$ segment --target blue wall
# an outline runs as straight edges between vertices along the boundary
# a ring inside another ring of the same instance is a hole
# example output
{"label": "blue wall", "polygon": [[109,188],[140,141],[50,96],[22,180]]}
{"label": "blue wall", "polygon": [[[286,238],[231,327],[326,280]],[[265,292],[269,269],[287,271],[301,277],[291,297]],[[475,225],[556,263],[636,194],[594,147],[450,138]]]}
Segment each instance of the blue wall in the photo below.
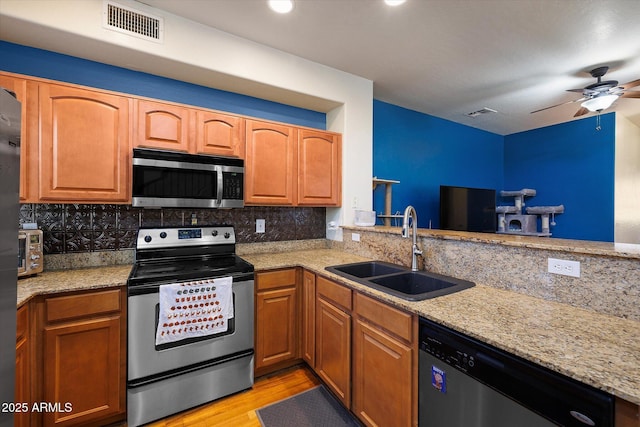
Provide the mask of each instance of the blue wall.
{"label": "blue wall", "polygon": [[[505,137],[504,180],[508,190],[517,190],[523,188],[532,188],[538,190],[535,197],[524,199],[527,206],[546,206],[563,204],[566,212],[556,216],[557,225],[551,228],[552,236],[562,238],[607,241],[614,241],[614,190],[615,160],[615,113],[601,115],[601,131],[596,130],[596,119],[593,115],[584,119],[510,135]],[[512,204],[512,198],[500,204]]]}
{"label": "blue wall", "polygon": [[[374,99],[373,160],[373,175],[383,179],[399,180],[401,184],[394,184],[393,192],[392,212],[403,212],[406,205],[413,205],[417,210],[419,227],[428,228],[430,220],[432,228],[439,228],[439,185],[448,185],[500,189],[503,185],[503,137],[499,135],[466,126],[379,101]],[[384,186],[378,186],[374,193],[374,209],[379,213],[384,211]]]}
{"label": "blue wall", "polygon": [[[431,219],[433,228],[439,228],[439,184],[508,190],[531,188],[538,190],[536,196],[525,200],[527,206],[565,205],[565,213],[556,216],[556,225],[550,229],[554,237],[584,240],[613,241],[614,237],[615,113],[601,116],[601,131],[596,130],[596,120],[594,116],[557,125],[505,136],[493,134],[379,101],[374,101],[374,123],[373,166],[374,176],[402,181],[393,187],[393,212],[401,211],[410,204],[417,208],[420,227],[427,228]],[[379,214],[384,208],[384,188],[380,186],[374,191],[374,208]],[[513,205],[513,198],[498,197],[498,204]]]}
{"label": "blue wall", "polygon": [[109,90],[135,95],[165,100],[265,119],[326,130],[326,114],[225,91],[218,90],[96,62],[43,50],[0,41],[0,70]]}

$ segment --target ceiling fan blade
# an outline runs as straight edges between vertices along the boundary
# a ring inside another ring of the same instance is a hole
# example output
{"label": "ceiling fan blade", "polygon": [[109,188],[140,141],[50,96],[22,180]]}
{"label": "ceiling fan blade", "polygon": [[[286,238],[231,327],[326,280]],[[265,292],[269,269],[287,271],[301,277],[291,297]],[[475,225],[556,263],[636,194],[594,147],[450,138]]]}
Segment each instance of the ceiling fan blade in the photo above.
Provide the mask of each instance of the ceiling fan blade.
{"label": "ceiling fan blade", "polygon": [[628,91],[630,92],[625,92],[620,95],[621,98],[640,98],[640,91]]}
{"label": "ceiling fan blade", "polygon": [[571,89],[565,91],[571,92],[582,93],[586,90],[583,88],[581,89]]}
{"label": "ceiling fan blade", "polygon": [[587,108],[583,107],[581,107],[576,113],[574,116],[574,117],[578,117],[586,114],[590,111]]}
{"label": "ceiling fan blade", "polygon": [[632,81],[619,86],[620,87],[624,90],[638,86],[640,86],[640,79],[639,79]]}
{"label": "ceiling fan blade", "polygon": [[540,109],[533,111],[529,114],[535,113],[549,109],[563,105],[584,101],[588,98],[582,98],[554,105]]}

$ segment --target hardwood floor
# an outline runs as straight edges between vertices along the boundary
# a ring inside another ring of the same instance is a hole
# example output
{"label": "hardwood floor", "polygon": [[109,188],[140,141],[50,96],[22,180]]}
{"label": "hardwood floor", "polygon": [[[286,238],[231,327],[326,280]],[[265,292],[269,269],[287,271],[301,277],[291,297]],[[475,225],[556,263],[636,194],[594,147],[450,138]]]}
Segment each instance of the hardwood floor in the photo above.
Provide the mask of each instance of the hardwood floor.
{"label": "hardwood floor", "polygon": [[260,427],[260,423],[257,417],[255,410],[265,406],[312,388],[321,383],[311,370],[303,365],[269,375],[257,378],[252,389],[221,399],[209,404],[198,407],[150,424],[149,427],[177,427],[181,426],[208,427]]}

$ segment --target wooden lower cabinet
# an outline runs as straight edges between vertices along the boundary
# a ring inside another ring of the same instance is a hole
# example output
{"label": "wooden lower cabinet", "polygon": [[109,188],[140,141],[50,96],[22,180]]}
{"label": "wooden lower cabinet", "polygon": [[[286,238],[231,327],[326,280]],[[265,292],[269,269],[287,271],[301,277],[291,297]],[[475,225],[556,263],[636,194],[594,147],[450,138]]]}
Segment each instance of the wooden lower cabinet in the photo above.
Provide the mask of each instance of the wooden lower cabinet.
{"label": "wooden lower cabinet", "polygon": [[316,314],[316,278],[315,274],[306,270],[303,272],[302,293],[302,339],[301,348],[303,360],[312,368],[315,368],[315,328],[316,322],[315,318]]}
{"label": "wooden lower cabinet", "polygon": [[14,427],[26,427],[30,425],[29,414],[30,410],[22,410],[31,408],[31,395],[30,391],[31,379],[30,373],[29,326],[29,316],[28,305],[24,305],[17,310],[16,357],[15,385],[14,403],[27,404],[27,408],[21,405],[21,410],[15,412],[14,417]]}
{"label": "wooden lower cabinet", "polygon": [[366,426],[411,426],[417,424],[417,335],[416,317],[361,294],[355,294],[354,301],[353,373],[353,399],[352,410]]}
{"label": "wooden lower cabinet", "polygon": [[256,273],[256,279],[255,360],[255,367],[256,375],[260,375],[297,363],[299,358],[299,340],[298,313],[299,309],[298,296],[298,269],[292,268]]}
{"label": "wooden lower cabinet", "polygon": [[616,398],[615,407],[615,427],[640,427],[640,406],[637,405],[619,398]]}
{"label": "wooden lower cabinet", "polygon": [[41,336],[42,357],[37,359],[42,362],[42,402],[58,405],[55,411],[42,411],[42,426],[104,425],[125,419],[126,403],[126,292],[124,288],[93,291],[45,298],[41,306],[43,325]]}
{"label": "wooden lower cabinet", "polygon": [[316,308],[316,358],[315,371],[346,408],[351,408],[351,402],[351,290],[343,286],[318,276],[316,282],[317,303]]}

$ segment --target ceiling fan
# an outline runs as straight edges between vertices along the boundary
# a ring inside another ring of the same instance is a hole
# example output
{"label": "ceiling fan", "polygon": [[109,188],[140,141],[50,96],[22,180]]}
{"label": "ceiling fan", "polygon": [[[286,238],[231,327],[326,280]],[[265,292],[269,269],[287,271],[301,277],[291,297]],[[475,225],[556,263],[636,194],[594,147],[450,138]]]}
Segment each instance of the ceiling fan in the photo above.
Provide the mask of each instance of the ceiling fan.
{"label": "ceiling fan", "polygon": [[613,80],[603,81],[602,77],[608,72],[609,66],[601,66],[590,71],[591,76],[597,79],[597,82],[591,84],[581,89],[569,89],[568,92],[577,92],[582,94],[581,98],[551,106],[530,112],[534,113],[567,104],[581,102],[581,107],[573,117],[578,117],[586,114],[590,112],[596,112],[600,113],[608,108],[619,98],[640,98],[640,91],[630,91],[629,89],[640,85],[640,79],[635,80],[618,86],[618,81]]}

